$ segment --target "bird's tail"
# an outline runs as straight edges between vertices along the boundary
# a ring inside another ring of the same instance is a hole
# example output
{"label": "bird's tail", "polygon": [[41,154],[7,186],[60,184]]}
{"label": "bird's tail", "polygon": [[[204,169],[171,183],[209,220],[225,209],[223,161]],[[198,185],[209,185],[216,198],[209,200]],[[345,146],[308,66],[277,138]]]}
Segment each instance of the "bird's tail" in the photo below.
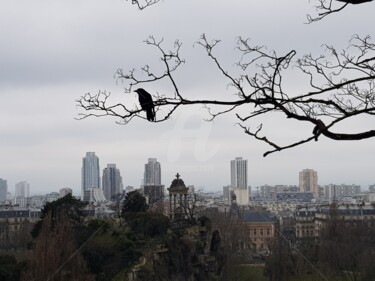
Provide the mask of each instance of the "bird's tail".
{"label": "bird's tail", "polygon": [[150,121],[155,121],[155,111],[153,106],[152,108],[148,108],[146,112],[147,120]]}

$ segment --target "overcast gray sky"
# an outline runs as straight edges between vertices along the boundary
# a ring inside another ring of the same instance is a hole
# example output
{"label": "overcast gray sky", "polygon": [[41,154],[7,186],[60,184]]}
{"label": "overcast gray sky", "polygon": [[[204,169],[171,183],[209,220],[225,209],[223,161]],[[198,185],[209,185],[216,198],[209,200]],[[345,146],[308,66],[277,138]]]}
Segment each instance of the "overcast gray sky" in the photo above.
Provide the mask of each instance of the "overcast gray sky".
{"label": "overcast gray sky", "polygon": [[[150,35],[164,39],[167,49],[177,38],[183,43],[181,54],[187,62],[176,74],[177,83],[185,96],[215,95],[220,96],[232,95],[219,73],[202,49],[193,45],[204,32],[208,38],[223,40],[217,50],[217,55],[227,68],[232,70],[239,57],[234,48],[237,35],[249,38],[255,44],[264,45],[281,53],[296,49],[298,58],[309,51],[319,55],[323,42],[344,49],[353,34],[372,35],[374,23],[373,15],[375,7],[373,3],[354,6],[314,24],[306,25],[306,13],[314,14],[313,0],[267,0],[259,1],[237,0],[164,0],[159,4],[142,11],[122,0],[9,1],[1,0],[0,16],[0,178],[8,180],[8,190],[14,194],[14,184],[25,179],[30,183],[32,194],[56,191],[63,187],[71,187],[76,195],[80,193],[82,158],[87,151],[94,151],[100,157],[101,170],[109,163],[116,163],[123,177],[124,185],[140,186],[147,158],[156,157],[162,164],[162,182],[168,187],[178,171],[186,183],[210,190],[219,190],[230,182],[229,160],[239,156],[248,159],[249,186],[267,184],[298,184],[298,172],[306,167],[318,171],[319,184],[340,183],[356,183],[367,189],[368,185],[375,183],[374,166],[375,139],[358,142],[338,142],[322,139],[318,142],[273,154],[263,159],[262,155],[268,147],[245,135],[235,123],[235,118],[230,115],[219,118],[211,124],[202,120],[208,116],[203,108],[182,108],[167,122],[155,125],[139,119],[125,126],[115,124],[116,118],[91,118],[80,121],[75,120],[79,111],[74,101],[87,92],[95,93],[99,90],[108,90],[117,98],[131,104],[137,102],[136,93],[125,94],[121,84],[116,84],[113,75],[118,68],[129,69],[140,67],[149,62],[157,66],[159,54],[142,42]],[[273,137],[283,144],[294,138],[284,127],[290,128],[298,134],[312,129],[271,119],[263,121],[277,125],[269,129]],[[288,86],[298,91],[299,82],[297,78]],[[361,125],[348,123],[350,129]],[[158,90],[148,87],[149,92]]]}

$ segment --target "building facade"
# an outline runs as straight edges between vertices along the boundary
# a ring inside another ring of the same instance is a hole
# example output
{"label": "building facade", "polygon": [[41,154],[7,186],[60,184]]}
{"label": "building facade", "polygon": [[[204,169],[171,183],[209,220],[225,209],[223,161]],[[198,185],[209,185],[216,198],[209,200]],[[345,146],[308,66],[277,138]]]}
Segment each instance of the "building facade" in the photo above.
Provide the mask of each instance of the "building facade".
{"label": "building facade", "polygon": [[81,199],[84,200],[84,197],[85,191],[90,189],[91,188],[100,188],[100,174],[99,159],[95,154],[95,152],[87,152],[85,157],[82,159],[81,180]]}
{"label": "building facade", "polygon": [[375,207],[373,206],[351,205],[345,204],[343,205],[337,205],[308,208],[302,208],[296,211],[295,216],[295,235],[297,239],[310,238],[319,237],[327,225],[327,223],[334,221],[344,226],[349,231],[351,227],[357,224],[363,224],[369,227],[375,227]]}
{"label": "building facade", "polygon": [[5,202],[7,199],[7,194],[8,190],[7,185],[7,180],[0,178],[0,203],[3,202]]}
{"label": "building facade", "polygon": [[148,204],[162,203],[164,198],[164,192],[165,188],[164,185],[146,185],[142,187],[142,192],[145,197],[146,197]]}
{"label": "building facade", "polygon": [[328,200],[330,202],[335,202],[340,201],[346,197],[352,197],[355,195],[359,194],[361,191],[361,187],[358,185],[353,185],[355,184],[350,185],[344,184],[337,185],[333,184],[328,185],[324,186],[324,198]]}
{"label": "building facade", "polygon": [[245,222],[247,227],[246,232],[249,238],[252,245],[257,251],[264,250],[268,250],[273,242],[275,235],[275,221],[273,217],[267,212],[261,211],[248,211],[243,214],[244,223]]}
{"label": "building facade", "polygon": [[247,164],[247,160],[243,160],[242,157],[236,157],[233,161],[232,159],[230,164],[231,168],[231,185],[233,188],[248,189],[248,184],[247,179],[248,181]]}
{"label": "building facade", "polygon": [[147,164],[145,164],[144,178],[144,182],[143,185],[144,185],[153,186],[151,185],[160,186],[161,184],[161,166],[159,162],[158,163],[157,158],[149,158]]}
{"label": "building facade", "polygon": [[15,185],[15,197],[30,197],[30,184],[26,181],[21,181]]}
{"label": "building facade", "polygon": [[236,203],[240,206],[247,206],[249,203],[249,196],[248,189],[234,188],[233,187],[233,192],[236,198]]}
{"label": "building facade", "polygon": [[107,202],[102,189],[98,188],[90,188],[84,191],[83,201],[89,202],[92,203],[103,203]]}
{"label": "building facade", "polygon": [[119,194],[120,196],[123,192],[123,188],[122,177],[121,177],[119,169],[116,168],[116,164],[107,164],[107,166],[103,171],[102,183],[103,191],[105,198],[109,201],[113,201],[113,202],[117,201]]}
{"label": "building facade", "polygon": [[312,192],[314,198],[318,198],[319,196],[318,177],[317,172],[311,169],[305,169],[300,172],[299,173],[299,186],[300,192]]}

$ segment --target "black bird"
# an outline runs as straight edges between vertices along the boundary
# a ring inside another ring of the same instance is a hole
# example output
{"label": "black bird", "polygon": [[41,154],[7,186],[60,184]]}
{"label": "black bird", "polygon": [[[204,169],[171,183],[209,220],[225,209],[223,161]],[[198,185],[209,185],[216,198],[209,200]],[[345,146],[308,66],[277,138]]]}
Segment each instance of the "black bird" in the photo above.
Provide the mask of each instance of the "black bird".
{"label": "black bird", "polygon": [[361,4],[366,2],[370,2],[374,0],[338,0],[336,1],[343,2],[351,4]]}
{"label": "black bird", "polygon": [[153,102],[152,97],[147,91],[142,88],[140,88],[134,91],[135,92],[138,94],[140,106],[141,106],[142,110],[146,111],[147,120],[150,121],[155,121],[155,113],[154,106]]}

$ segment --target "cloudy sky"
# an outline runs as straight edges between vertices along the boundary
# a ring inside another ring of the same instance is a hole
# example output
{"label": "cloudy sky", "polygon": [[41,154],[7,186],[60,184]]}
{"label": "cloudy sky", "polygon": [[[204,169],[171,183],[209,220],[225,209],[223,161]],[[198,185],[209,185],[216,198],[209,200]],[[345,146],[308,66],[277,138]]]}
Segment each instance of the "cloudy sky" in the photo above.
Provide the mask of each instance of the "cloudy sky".
{"label": "cloudy sky", "polygon": [[[8,181],[8,190],[14,194],[14,184],[23,180],[29,181],[33,194],[57,191],[63,187],[71,187],[76,195],[80,193],[82,158],[87,151],[94,151],[100,157],[101,170],[109,163],[116,163],[121,172],[125,185],[137,187],[142,183],[144,165],[150,157],[158,158],[162,166],[162,181],[168,187],[178,171],[186,183],[209,190],[219,190],[230,182],[230,160],[240,156],[248,160],[249,185],[254,186],[265,184],[298,184],[298,172],[306,167],[318,171],[319,184],[340,183],[356,183],[367,189],[368,185],[375,183],[374,166],[375,139],[358,142],[338,142],[322,139],[318,142],[262,157],[268,147],[244,134],[232,115],[223,116],[210,123],[204,121],[208,114],[202,107],[182,108],[167,122],[154,124],[139,119],[125,126],[116,124],[115,118],[90,118],[79,121],[75,119],[80,111],[75,102],[83,93],[105,90],[111,92],[114,97],[129,104],[137,104],[136,93],[125,94],[121,83],[115,83],[114,74],[119,67],[127,70],[151,63],[157,70],[159,54],[142,42],[150,35],[164,39],[164,47],[169,48],[177,38],[182,42],[181,54],[187,62],[176,74],[176,80],[182,93],[188,97],[210,96],[223,97],[234,94],[226,88],[226,83],[203,50],[194,44],[204,32],[208,38],[221,40],[216,54],[227,68],[232,70],[239,57],[234,48],[237,36],[248,38],[255,44],[264,45],[282,54],[295,48],[298,58],[307,53],[320,54],[323,42],[344,49],[353,34],[372,35],[374,3],[350,7],[315,24],[306,25],[306,14],[314,14],[314,0],[267,0],[259,1],[237,0],[165,0],[143,11],[123,0],[49,0],[19,1],[1,0],[0,19],[0,177]],[[271,125],[269,132],[274,139],[285,144],[311,130],[293,123],[270,119],[264,121]],[[299,81],[296,77],[289,85],[292,90],[298,90]],[[355,128],[361,124],[350,123],[348,128]],[[150,93],[157,91],[148,85]],[[165,91],[172,89],[166,85]]]}

